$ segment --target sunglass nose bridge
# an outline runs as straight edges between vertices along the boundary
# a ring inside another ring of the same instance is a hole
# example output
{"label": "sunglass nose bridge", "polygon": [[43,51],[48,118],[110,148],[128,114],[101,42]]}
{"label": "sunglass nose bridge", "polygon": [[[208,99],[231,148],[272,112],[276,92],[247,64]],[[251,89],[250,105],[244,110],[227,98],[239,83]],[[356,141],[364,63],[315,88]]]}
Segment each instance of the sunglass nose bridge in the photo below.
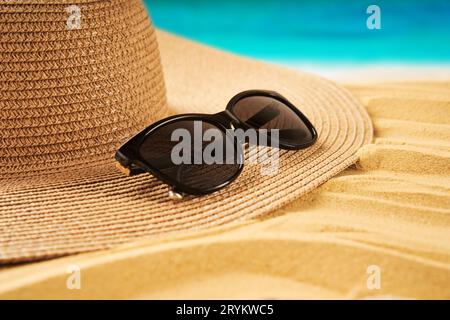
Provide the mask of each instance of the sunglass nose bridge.
{"label": "sunglass nose bridge", "polygon": [[223,111],[218,113],[214,115],[215,118],[227,127],[229,127],[234,130],[239,126],[239,121],[230,111],[226,110]]}

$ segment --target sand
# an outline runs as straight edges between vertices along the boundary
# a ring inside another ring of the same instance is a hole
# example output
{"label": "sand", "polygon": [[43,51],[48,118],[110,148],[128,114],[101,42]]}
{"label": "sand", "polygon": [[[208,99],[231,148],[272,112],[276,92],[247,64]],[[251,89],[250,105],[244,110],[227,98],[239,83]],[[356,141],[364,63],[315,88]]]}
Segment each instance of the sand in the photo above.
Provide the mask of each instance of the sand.
{"label": "sand", "polygon": [[414,81],[447,81],[450,76],[450,64],[446,63],[434,64],[426,63],[422,64],[418,63],[402,63],[385,61],[366,63],[323,63],[309,63],[304,61],[300,62],[290,61],[284,63],[281,61],[275,61],[276,63],[290,67],[294,67],[299,70],[313,73],[341,83],[348,83],[369,84],[375,82],[384,82],[388,78],[390,82],[395,81],[402,81],[405,79],[414,79]]}
{"label": "sand", "polygon": [[[269,217],[244,223],[238,222],[224,229],[213,229],[180,237],[143,241],[111,250],[69,257],[5,269],[0,272],[0,298],[202,298],[304,298],[369,299],[373,298],[450,299],[450,82],[428,82],[347,85],[364,104],[372,118],[375,129],[375,141],[361,150],[359,163],[323,185],[315,191]],[[81,290],[68,290],[66,284],[69,274],[66,269],[73,264],[80,268]]]}

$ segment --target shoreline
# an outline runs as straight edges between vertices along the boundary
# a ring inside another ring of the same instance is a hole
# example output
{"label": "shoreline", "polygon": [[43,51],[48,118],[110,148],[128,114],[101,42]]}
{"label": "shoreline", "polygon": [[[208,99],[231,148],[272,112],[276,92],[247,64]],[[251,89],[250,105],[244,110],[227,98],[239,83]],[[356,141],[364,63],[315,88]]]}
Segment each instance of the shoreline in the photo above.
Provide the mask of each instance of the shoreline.
{"label": "shoreline", "polygon": [[292,61],[271,61],[273,63],[297,70],[316,74],[335,81],[349,83],[365,83],[385,81],[446,81],[450,80],[450,63],[436,64],[406,63],[385,62],[367,63],[338,63],[340,62],[330,63],[308,62],[300,61],[296,62]]}

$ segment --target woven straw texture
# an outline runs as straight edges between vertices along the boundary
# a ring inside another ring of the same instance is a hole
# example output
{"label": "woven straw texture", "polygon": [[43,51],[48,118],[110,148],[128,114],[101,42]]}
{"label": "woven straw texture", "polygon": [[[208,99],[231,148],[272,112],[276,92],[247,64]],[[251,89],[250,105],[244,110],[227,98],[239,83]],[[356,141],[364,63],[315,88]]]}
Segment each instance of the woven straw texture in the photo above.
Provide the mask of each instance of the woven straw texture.
{"label": "woven straw texture", "polygon": [[[0,4],[0,250],[0,263],[24,262],[101,249],[145,237],[153,237],[171,233],[182,233],[244,220],[267,214],[315,188],[356,161],[358,150],[372,139],[372,125],[366,112],[349,93],[337,85],[321,78],[276,67],[225,53],[155,30],[152,26],[141,2],[136,0],[60,1],[12,1]],[[303,151],[281,151],[278,174],[268,177],[260,174],[262,164],[248,164],[239,178],[227,188],[207,196],[190,198],[179,202],[170,201],[167,197],[168,187],[149,175],[126,177],[115,169],[113,159],[116,148],[126,139],[155,120],[174,112],[198,112],[211,113],[223,110],[227,102],[234,94],[246,89],[268,89],[280,92],[301,109],[312,121],[319,133],[319,139],[313,147]],[[68,30],[66,24],[68,15],[65,9],[69,4],[78,4],[81,10],[81,30]]]}

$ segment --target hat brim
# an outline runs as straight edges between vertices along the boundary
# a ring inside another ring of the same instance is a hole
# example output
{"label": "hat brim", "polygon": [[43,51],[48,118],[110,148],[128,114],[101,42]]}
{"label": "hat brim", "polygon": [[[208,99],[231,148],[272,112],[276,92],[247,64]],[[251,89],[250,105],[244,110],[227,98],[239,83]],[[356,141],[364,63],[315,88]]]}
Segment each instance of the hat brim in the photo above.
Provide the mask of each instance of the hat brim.
{"label": "hat brim", "polygon": [[169,106],[174,113],[198,112],[203,113],[215,113],[224,109],[229,99],[238,92],[251,89],[265,89],[279,92],[299,108],[311,120],[318,132],[318,139],[315,145],[308,149],[300,151],[280,151],[279,170],[275,176],[262,176],[257,165],[245,165],[243,172],[232,184],[222,190],[206,196],[189,198],[179,202],[170,201],[167,196],[168,187],[149,175],[126,177],[115,169],[113,155],[110,160],[93,163],[88,167],[74,168],[61,172],[45,175],[32,181],[28,179],[2,182],[0,186],[0,264],[36,260],[107,248],[140,238],[160,236],[164,234],[185,232],[249,219],[269,213],[312,190],[357,161],[357,151],[372,139],[373,130],[369,116],[359,102],[348,92],[338,85],[319,77],[228,54],[157,30]]}

